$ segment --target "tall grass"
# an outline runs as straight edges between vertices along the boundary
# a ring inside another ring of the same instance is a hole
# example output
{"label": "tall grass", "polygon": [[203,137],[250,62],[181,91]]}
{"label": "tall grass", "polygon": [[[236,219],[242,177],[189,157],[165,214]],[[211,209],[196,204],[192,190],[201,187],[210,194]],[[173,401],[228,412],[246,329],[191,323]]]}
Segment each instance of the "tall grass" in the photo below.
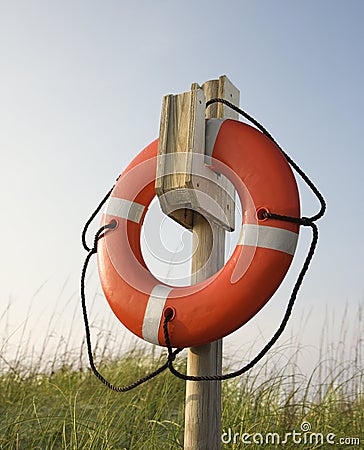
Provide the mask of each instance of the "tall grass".
{"label": "tall grass", "polygon": [[[5,346],[9,341],[4,341],[1,348],[0,403],[0,449],[98,449],[183,449],[184,403],[184,383],[167,372],[128,393],[118,394],[108,390],[91,373],[86,362],[84,345],[75,349],[64,337],[55,345],[52,359],[46,351],[52,328],[50,324],[40,352],[29,357],[27,345],[19,346],[11,360],[6,358]],[[338,346],[332,347],[323,335],[320,362],[309,375],[302,373],[297,364],[297,352],[287,361],[286,356],[293,344],[278,347],[258,367],[241,378],[223,383],[223,426],[224,436],[223,449],[298,448],[364,448],[364,382],[362,340],[362,308],[358,309],[356,342],[346,342],[348,325],[344,316]],[[113,382],[125,385],[149,372],[164,362],[164,355],[154,348],[151,353],[148,347],[132,347],[126,352],[116,352],[113,337],[102,333],[100,328],[95,340],[97,360],[104,375]],[[282,442],[260,443],[268,436],[272,437],[272,433],[279,435]],[[324,439],[330,433],[335,435],[335,445],[321,440],[320,432]],[[343,345],[352,345],[352,353],[348,360]],[[183,355],[178,364],[179,370],[186,370]],[[283,445],[284,436],[296,431],[295,442],[290,435]],[[23,328],[23,339],[27,335]],[[341,445],[339,439],[346,439]],[[303,424],[307,429],[304,435]]]}

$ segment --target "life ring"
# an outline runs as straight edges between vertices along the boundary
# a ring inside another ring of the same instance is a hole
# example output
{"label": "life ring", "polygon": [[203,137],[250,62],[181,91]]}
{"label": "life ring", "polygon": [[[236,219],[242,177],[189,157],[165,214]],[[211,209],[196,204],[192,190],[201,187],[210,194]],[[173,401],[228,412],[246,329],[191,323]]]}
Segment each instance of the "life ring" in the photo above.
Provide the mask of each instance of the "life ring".
{"label": "life ring", "polygon": [[235,120],[209,119],[206,124],[206,150],[212,157],[212,169],[229,176],[237,191],[243,208],[241,233],[238,244],[224,267],[205,281],[192,286],[174,287],[162,283],[153,276],[147,267],[142,256],[140,240],[141,229],[147,209],[155,195],[155,180],[158,146],[157,139],[138,154],[118,179],[108,201],[101,224],[109,223],[114,219],[117,223],[115,229],[108,230],[98,244],[98,268],[103,291],[115,315],[134,334],[151,343],[164,346],[163,318],[167,311],[171,311],[173,316],[169,324],[171,346],[181,348],[201,345],[226,336],[240,327],[253,317],[267,302],[278,288],[286,274],[293,258],[298,238],[299,224],[264,217],[263,211],[268,211],[276,214],[300,217],[300,205],[297,185],[291,169],[282,153],[272,141],[255,128]]}

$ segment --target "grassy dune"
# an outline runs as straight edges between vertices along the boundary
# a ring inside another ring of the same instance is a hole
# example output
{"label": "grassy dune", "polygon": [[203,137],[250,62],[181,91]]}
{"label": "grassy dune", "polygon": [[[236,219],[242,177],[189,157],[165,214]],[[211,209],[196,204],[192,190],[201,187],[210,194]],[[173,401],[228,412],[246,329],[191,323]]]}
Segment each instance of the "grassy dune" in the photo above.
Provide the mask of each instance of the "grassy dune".
{"label": "grassy dune", "polygon": [[[97,380],[84,363],[84,349],[81,354],[77,359],[73,353],[62,353],[44,365],[44,358],[27,360],[26,355],[18,351],[15,360],[10,363],[0,354],[0,449],[137,449],[183,449],[184,403],[184,383],[166,372],[131,392],[119,394],[110,391]],[[331,448],[364,449],[364,375],[362,363],[362,337],[358,333],[358,339],[351,353],[353,357],[347,361],[326,348],[321,349],[322,360],[309,376],[301,373],[294,360],[283,365],[273,364],[274,356],[286,355],[287,348],[279,347],[254,370],[238,379],[223,383],[223,436],[222,449],[300,448],[304,449]],[[100,347],[97,359],[105,376],[117,384],[127,384],[144,375],[163,363],[164,357],[137,348],[122,356],[111,356]],[[186,365],[182,355],[178,367],[183,371]]]}

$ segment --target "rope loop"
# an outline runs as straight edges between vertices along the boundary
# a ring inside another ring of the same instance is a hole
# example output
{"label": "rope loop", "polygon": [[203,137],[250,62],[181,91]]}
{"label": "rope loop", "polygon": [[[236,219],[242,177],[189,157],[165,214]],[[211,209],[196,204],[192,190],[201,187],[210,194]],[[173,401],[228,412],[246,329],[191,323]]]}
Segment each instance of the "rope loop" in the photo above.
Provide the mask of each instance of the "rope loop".
{"label": "rope loop", "polygon": [[326,204],[325,200],[323,196],[312,181],[298,165],[298,164],[293,161],[291,157],[287,154],[263,125],[245,111],[233,104],[227,100],[220,98],[213,98],[206,102],[206,108],[207,108],[214,103],[220,103],[224,104],[242,116],[251,123],[258,129],[275,144],[284,156],[293,169],[298,173],[303,180],[309,187],[312,191],[318,200],[320,204],[320,208],[318,212],[313,216],[309,219],[314,222],[322,218],[325,213],[326,209]]}
{"label": "rope loop", "polygon": [[81,303],[85,328],[88,355],[91,369],[97,378],[110,389],[116,392],[126,392],[152,379],[167,369],[175,376],[186,381],[221,381],[237,377],[245,373],[253,367],[264,357],[277,341],[282,334],[287,324],[303,280],[308,270],[318,242],[318,226],[314,223],[326,213],[326,203],[323,196],[314,184],[301,168],[287,155],[271,135],[257,120],[235,105],[224,99],[218,98],[213,98],[206,103],[206,108],[217,102],[224,104],[240,114],[254,125],[276,145],[291,166],[300,176],[313,192],[320,204],[320,209],[316,214],[310,217],[291,217],[264,211],[264,218],[292,222],[312,229],[312,240],[304,262],[293,288],[283,318],[276,332],[255,357],[247,364],[238,370],[222,375],[193,376],[184,374],[178,371],[173,364],[177,356],[183,349],[179,348],[172,350],[169,334],[168,325],[173,316],[172,312],[167,313],[163,322],[163,329],[167,350],[167,361],[153,372],[126,386],[116,386],[105,379],[95,366],[86,304],[85,283],[87,268],[92,255],[97,253],[97,245],[99,240],[103,238],[105,234],[116,227],[116,221],[114,220],[100,228],[95,235],[92,249],[86,244],[86,235],[88,228],[109,197],[113,188],[107,193],[85,224],[81,238],[84,249],[88,252],[81,273]]}
{"label": "rope loop", "polygon": [[[97,253],[97,244],[99,240],[103,238],[108,231],[114,229],[116,226],[116,221],[112,220],[111,222],[102,226],[95,235],[93,248],[89,249],[82,269],[81,278],[81,303],[85,329],[87,348],[88,355],[90,366],[95,376],[108,388],[116,392],[126,392],[131,390],[152,379],[167,369],[170,363],[170,359],[174,362],[175,357],[181,350],[172,350],[167,362],[149,374],[130,384],[125,386],[116,386],[107,380],[99,371],[96,367],[94,361],[89,323],[87,309],[86,305],[85,284],[86,275],[89,262],[92,256]],[[108,195],[103,199],[103,203],[98,208],[101,209],[102,205],[107,199]]]}

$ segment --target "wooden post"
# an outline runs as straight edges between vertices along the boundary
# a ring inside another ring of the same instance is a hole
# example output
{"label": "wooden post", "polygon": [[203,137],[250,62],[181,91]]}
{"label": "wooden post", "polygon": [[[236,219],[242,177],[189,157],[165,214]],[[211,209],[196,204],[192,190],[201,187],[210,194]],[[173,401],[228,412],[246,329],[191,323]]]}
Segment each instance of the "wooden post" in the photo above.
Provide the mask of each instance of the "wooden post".
{"label": "wooden post", "polygon": [[[223,98],[239,105],[239,91],[224,75],[217,80],[208,81],[201,86],[193,84],[189,93],[165,96],[163,102],[158,153],[160,157],[157,167],[156,190],[163,211],[185,227],[192,230],[195,252],[192,259],[191,276],[192,283],[196,283],[209,277],[223,266],[225,249],[225,230],[232,231],[234,227],[235,204],[232,200],[234,189],[230,182],[223,176],[212,171],[202,163],[197,172],[192,171],[194,154],[204,155],[205,142],[205,101],[215,97]],[[221,382],[186,382],[186,391],[184,450],[219,450],[221,446]],[[194,375],[221,374],[222,358],[222,340],[188,350],[187,374]],[[238,119],[238,114],[230,110],[223,104],[218,103],[210,106],[206,114],[206,118],[229,118]],[[206,197],[213,200],[209,202],[203,202]]]}
{"label": "wooden post", "polygon": [[[219,450],[221,446],[221,411],[222,407],[221,388],[221,382],[191,382],[187,381],[186,388],[184,450]],[[207,221],[201,214],[194,212],[193,217],[193,231],[197,246],[192,261],[192,282],[198,282],[212,275],[224,265],[225,243],[225,230],[221,227]],[[222,339],[208,344],[188,349],[187,374],[196,376],[221,374],[222,368]],[[226,99],[237,105],[239,104],[239,92],[226,77],[220,77],[220,79],[208,81],[202,86],[207,100],[217,97]],[[227,111],[225,105],[217,103],[210,106],[207,112],[207,118],[231,118],[238,119],[238,114],[231,110]],[[213,239],[217,240],[213,248]]]}

